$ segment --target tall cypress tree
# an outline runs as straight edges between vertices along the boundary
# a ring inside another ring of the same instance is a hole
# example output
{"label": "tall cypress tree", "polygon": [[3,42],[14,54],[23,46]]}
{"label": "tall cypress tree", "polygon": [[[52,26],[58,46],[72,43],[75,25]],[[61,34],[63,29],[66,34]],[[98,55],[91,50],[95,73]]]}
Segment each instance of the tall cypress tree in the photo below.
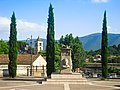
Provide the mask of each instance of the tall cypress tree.
{"label": "tall cypress tree", "polygon": [[108,54],[108,40],[107,29],[107,25],[106,14],[106,10],[104,13],[103,26],[102,31],[103,29],[102,34],[102,42],[101,49],[102,63],[102,77],[103,79],[107,79],[108,69],[108,58],[107,60]]}
{"label": "tall cypress tree", "polygon": [[46,54],[47,68],[47,76],[50,77],[51,77],[51,73],[54,72],[54,62],[55,54],[54,56],[55,51],[54,42],[55,44],[54,36],[55,32],[54,31],[54,15],[53,11],[52,4],[50,4],[49,9],[48,21],[47,24],[48,22],[47,35],[47,43],[46,50]]}
{"label": "tall cypress tree", "polygon": [[9,44],[9,65],[8,63],[9,76],[13,78],[16,77],[17,63],[17,57],[18,53],[17,46],[17,36],[16,23],[15,13],[13,12],[11,19],[10,30]]}

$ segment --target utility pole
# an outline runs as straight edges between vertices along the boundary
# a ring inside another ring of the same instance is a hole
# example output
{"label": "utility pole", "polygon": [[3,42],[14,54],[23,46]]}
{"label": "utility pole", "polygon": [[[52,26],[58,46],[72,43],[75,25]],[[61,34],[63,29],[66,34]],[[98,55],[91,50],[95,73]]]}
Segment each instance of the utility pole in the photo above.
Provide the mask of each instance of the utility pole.
{"label": "utility pole", "polygon": [[31,65],[30,76],[32,76],[32,34],[31,37],[30,41],[31,51]]}
{"label": "utility pole", "polygon": [[26,41],[30,40],[30,76],[32,76],[32,36],[31,34],[31,38],[27,38],[27,40]]}

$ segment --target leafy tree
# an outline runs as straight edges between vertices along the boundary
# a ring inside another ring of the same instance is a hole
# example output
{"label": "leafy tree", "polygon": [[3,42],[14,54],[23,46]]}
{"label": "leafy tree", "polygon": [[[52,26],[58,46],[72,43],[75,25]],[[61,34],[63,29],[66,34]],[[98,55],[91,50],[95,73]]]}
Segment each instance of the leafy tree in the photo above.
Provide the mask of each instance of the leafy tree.
{"label": "leafy tree", "polygon": [[28,54],[31,54],[31,47],[32,49],[32,54],[34,54],[34,48],[33,48],[30,46],[28,46],[27,51]]}
{"label": "leafy tree", "polygon": [[60,46],[61,45],[64,44],[64,39],[63,35],[62,35],[59,41]]}
{"label": "leafy tree", "polygon": [[73,36],[72,35],[71,33],[69,36],[69,45],[72,49],[73,48],[74,40]]}
{"label": "leafy tree", "polygon": [[63,34],[60,38],[59,43],[62,44],[64,43],[64,39]]}
{"label": "leafy tree", "polygon": [[70,46],[72,48],[74,41],[74,39],[71,33],[69,36],[67,33],[64,39],[64,36],[62,35],[59,41],[59,44],[62,45],[62,44]]}
{"label": "leafy tree", "polygon": [[[108,56],[112,56],[111,55],[115,56],[119,56],[120,54],[120,43],[117,47],[116,45],[110,46],[108,48]],[[92,50],[86,53],[89,55],[96,56],[94,55],[101,54],[101,49],[98,50],[94,51],[92,51]]]}
{"label": "leafy tree", "polygon": [[102,77],[103,79],[107,79],[108,71],[108,57],[107,59],[108,55],[108,40],[107,29],[107,25],[106,14],[106,10],[104,13],[103,25],[102,38],[101,52],[102,60]]}
{"label": "leafy tree", "polygon": [[120,63],[120,57],[111,57],[113,58],[108,58],[108,63]]}
{"label": "leafy tree", "polygon": [[40,50],[40,52],[39,52],[41,56],[47,57],[46,56],[46,50]]}
{"label": "leafy tree", "polygon": [[112,46],[111,45],[108,49],[108,53],[109,57],[111,55],[117,55],[117,51],[118,53],[117,49]]}
{"label": "leafy tree", "polygon": [[69,44],[69,35],[67,34],[64,39],[64,44],[69,46],[70,42]]}
{"label": "leafy tree", "polygon": [[18,50],[20,54],[25,52],[25,48],[28,43],[20,41],[18,41]]}
{"label": "leafy tree", "polygon": [[85,57],[85,52],[82,46],[82,44],[77,36],[74,40],[75,41],[72,49],[72,58],[73,68],[74,72],[76,68],[79,68],[83,66],[83,64]]}
{"label": "leafy tree", "polygon": [[[80,45],[76,43],[73,45],[72,56],[73,69],[75,72],[75,69],[80,67],[80,61],[81,61],[79,57],[80,57]],[[79,59],[79,60],[78,61],[78,59]]]}
{"label": "leafy tree", "polygon": [[89,55],[87,55],[87,58],[89,58],[89,62],[92,63],[94,63],[94,59],[93,56]]}
{"label": "leafy tree", "polygon": [[7,42],[6,42],[2,40],[0,40],[0,54],[8,54],[9,50],[8,51],[8,46]]}
{"label": "leafy tree", "polygon": [[118,69],[114,67],[109,67],[108,70],[109,73],[113,73],[120,74],[120,69]]}
{"label": "leafy tree", "polygon": [[13,12],[11,19],[10,30],[9,44],[9,63],[8,68],[9,72],[9,76],[13,78],[16,77],[17,63],[18,47],[17,49],[18,45],[17,47],[17,36],[16,23],[15,13]]}
{"label": "leafy tree", "polygon": [[120,45],[119,43],[117,50],[118,50],[118,54],[120,55]]}
{"label": "leafy tree", "polygon": [[55,43],[54,36],[55,32],[54,31],[54,15],[52,5],[51,3],[49,9],[48,21],[47,24],[48,22],[47,36],[47,43],[46,50],[46,54],[47,68],[47,76],[50,77],[51,77],[52,72],[54,72],[54,64],[55,52],[54,41]]}
{"label": "leafy tree", "polygon": [[120,50],[120,43],[118,46],[118,50]]}
{"label": "leafy tree", "polygon": [[55,70],[56,72],[60,70],[60,47],[58,43],[56,41],[55,43],[55,60],[54,64],[55,66]]}
{"label": "leafy tree", "polygon": [[90,50],[87,54],[92,56],[96,55],[96,52],[92,50]]}
{"label": "leafy tree", "polygon": [[74,43],[78,43],[81,44],[81,43],[78,36],[74,39]]}
{"label": "leafy tree", "polygon": [[72,51],[72,57],[73,69],[75,70],[77,68],[81,67],[83,64],[85,57],[86,54],[83,48],[82,44],[79,39],[79,37],[74,38],[71,33],[69,36],[68,33],[65,37],[64,39],[63,36],[61,37],[59,42],[61,43],[59,44],[62,44],[70,46]]}

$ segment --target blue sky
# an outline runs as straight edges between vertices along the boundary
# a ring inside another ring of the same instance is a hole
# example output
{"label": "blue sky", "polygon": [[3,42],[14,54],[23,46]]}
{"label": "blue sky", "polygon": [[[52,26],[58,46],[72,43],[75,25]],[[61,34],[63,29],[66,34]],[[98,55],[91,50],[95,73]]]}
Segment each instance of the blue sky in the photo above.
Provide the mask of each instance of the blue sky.
{"label": "blue sky", "polygon": [[58,39],[62,36],[60,35],[64,35],[72,33],[74,35],[72,36],[77,36],[81,37],[89,34],[96,33],[101,33],[102,29],[103,15],[104,10],[108,11],[107,12],[108,28],[108,32],[111,33],[115,33],[120,34],[120,11],[119,13],[120,7],[120,0],[0,0],[0,38],[6,40],[10,39],[9,38],[9,29],[10,19],[13,12],[14,11],[16,15],[17,23],[17,28],[18,36],[17,36],[19,40],[21,40],[29,38],[31,34],[34,37],[32,38],[36,38],[39,36],[42,38],[46,38],[47,25],[47,21],[49,4],[52,3],[54,9],[55,29],[55,38]]}

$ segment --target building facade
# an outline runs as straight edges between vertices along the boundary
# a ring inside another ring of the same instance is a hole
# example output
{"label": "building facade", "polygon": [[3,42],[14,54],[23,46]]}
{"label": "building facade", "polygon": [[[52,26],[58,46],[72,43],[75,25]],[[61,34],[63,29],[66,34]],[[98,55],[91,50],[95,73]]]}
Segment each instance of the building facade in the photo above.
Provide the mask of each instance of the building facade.
{"label": "building facade", "polygon": [[34,53],[37,54],[42,50],[43,50],[43,43],[42,39],[39,38],[39,35],[37,39],[34,43]]}
{"label": "building facade", "polygon": [[[20,54],[18,55],[17,66],[17,70],[16,73],[17,71],[17,76],[30,76],[31,63],[31,59],[30,54]],[[32,55],[32,76],[41,76],[46,75],[46,64],[47,64],[45,59],[40,55]],[[5,54],[4,55],[0,55],[0,77],[2,77],[9,76],[8,67],[9,60],[9,56]]]}

